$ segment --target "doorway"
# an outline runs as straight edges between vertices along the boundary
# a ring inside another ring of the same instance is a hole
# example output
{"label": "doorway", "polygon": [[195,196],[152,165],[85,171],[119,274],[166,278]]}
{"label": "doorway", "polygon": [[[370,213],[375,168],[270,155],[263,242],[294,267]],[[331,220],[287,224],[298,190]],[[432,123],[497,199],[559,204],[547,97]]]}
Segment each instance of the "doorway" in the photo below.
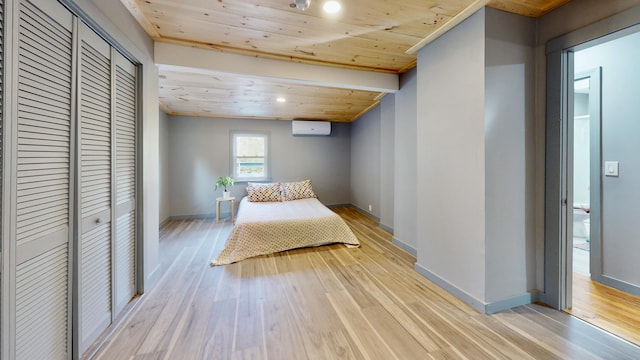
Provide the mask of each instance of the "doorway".
{"label": "doorway", "polygon": [[[583,285],[592,280],[592,275],[598,276],[601,262],[600,245],[601,212],[600,205],[602,194],[600,175],[602,146],[601,135],[601,110],[602,96],[601,92],[602,72],[601,66],[587,70],[579,70],[574,73],[572,86],[568,86],[568,106],[566,146],[566,166],[563,171],[566,175],[566,180],[563,185],[566,189],[566,234],[565,238],[566,258],[566,287],[564,296],[564,304],[561,308],[573,314],[591,314],[590,309],[584,308],[591,296]],[[578,52],[573,54],[569,59],[579,64],[582,55]],[[574,297],[582,301],[577,302],[578,310],[574,312]]]}
{"label": "doorway", "polygon": [[640,55],[640,28],[635,26],[595,39],[576,39],[569,37],[561,40],[558,47],[548,54],[550,65],[548,80],[552,83],[548,91],[549,119],[556,113],[561,120],[556,125],[550,119],[547,124],[547,157],[548,161],[547,200],[556,203],[546,209],[546,257],[545,280],[547,287],[544,299],[551,305],[566,311],[640,345],[640,313],[637,305],[640,301],[640,267],[632,254],[640,253],[640,246],[635,238],[635,205],[640,202],[640,192],[635,184],[640,183],[640,145],[635,136],[640,129],[636,120],[640,115],[633,86],[640,81],[640,74],[633,60]]}

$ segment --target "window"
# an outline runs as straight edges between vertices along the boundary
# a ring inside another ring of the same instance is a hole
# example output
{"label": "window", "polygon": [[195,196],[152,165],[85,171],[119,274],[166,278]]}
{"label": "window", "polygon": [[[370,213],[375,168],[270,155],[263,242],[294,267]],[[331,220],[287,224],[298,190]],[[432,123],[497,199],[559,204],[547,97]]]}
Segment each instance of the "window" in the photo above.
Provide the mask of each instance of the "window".
{"label": "window", "polygon": [[233,167],[232,171],[234,178],[238,181],[250,181],[267,180],[269,176],[268,151],[268,133],[252,133],[238,132],[232,134],[232,157],[231,162]]}

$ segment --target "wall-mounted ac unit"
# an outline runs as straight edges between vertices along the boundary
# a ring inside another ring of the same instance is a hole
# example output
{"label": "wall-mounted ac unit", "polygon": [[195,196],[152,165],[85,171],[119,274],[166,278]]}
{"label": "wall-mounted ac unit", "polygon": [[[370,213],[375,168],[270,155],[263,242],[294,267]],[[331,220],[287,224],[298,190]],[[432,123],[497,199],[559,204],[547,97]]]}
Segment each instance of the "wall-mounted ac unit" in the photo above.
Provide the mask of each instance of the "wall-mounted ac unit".
{"label": "wall-mounted ac unit", "polygon": [[331,135],[331,123],[327,121],[311,121],[294,120],[292,123],[292,135]]}

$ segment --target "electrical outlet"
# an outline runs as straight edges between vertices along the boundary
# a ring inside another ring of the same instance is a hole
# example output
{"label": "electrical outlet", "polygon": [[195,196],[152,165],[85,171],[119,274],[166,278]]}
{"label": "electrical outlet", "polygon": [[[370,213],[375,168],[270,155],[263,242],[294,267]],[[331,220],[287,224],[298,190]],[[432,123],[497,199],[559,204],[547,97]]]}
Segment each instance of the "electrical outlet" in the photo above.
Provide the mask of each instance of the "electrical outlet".
{"label": "electrical outlet", "polygon": [[368,207],[368,211],[372,211],[372,205],[369,205]]}

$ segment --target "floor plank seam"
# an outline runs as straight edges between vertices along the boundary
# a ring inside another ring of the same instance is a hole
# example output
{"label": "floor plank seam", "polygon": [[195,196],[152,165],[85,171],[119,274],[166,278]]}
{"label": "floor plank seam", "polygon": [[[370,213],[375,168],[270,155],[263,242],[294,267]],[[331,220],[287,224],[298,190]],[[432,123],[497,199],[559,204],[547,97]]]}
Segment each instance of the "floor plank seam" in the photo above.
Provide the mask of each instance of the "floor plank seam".
{"label": "floor plank seam", "polygon": [[[170,356],[180,333],[188,316],[189,310],[183,312],[175,332],[168,345],[166,354],[165,359],[170,359]],[[205,274],[205,271],[201,271],[197,281],[194,285],[195,289],[200,285]],[[186,309],[189,309],[192,305],[197,293],[195,290],[192,294],[188,303],[189,306],[185,306]],[[212,246],[206,259],[210,259],[213,254],[215,247]],[[211,230],[212,229],[208,229],[204,236],[203,242],[205,242]],[[203,267],[207,268],[210,266],[207,264],[202,264]],[[221,227],[217,230],[219,235],[222,229]],[[192,259],[195,258],[195,253]],[[216,240],[218,237],[216,235]]]}
{"label": "floor plank seam", "polygon": [[233,226],[230,222],[215,224],[208,220],[167,221],[162,231],[160,261],[165,267],[155,287],[148,292],[97,352],[99,358],[148,359],[188,358],[193,359],[316,359],[320,358],[371,359],[502,359],[605,358],[608,347],[619,344],[611,353],[621,359],[640,358],[637,349],[597,331],[578,326],[569,315],[533,305],[529,305],[491,315],[481,314],[413,270],[415,258],[392,243],[390,234],[350,209],[339,209],[335,212],[342,216],[361,242],[361,247],[350,249],[336,245],[294,250],[247,259],[234,264],[216,267],[209,267],[212,254],[223,246]]}

